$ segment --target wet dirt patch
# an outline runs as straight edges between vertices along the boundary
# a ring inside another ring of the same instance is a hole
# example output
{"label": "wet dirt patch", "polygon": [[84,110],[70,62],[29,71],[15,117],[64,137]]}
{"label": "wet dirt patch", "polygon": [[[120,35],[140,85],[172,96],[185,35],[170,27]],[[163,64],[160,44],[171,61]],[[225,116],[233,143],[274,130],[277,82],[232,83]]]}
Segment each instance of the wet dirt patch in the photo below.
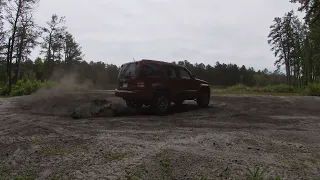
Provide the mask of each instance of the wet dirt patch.
{"label": "wet dirt patch", "polygon": [[39,115],[53,116],[70,117],[76,119],[81,119],[95,117],[112,117],[120,115],[131,114],[135,113],[134,109],[127,108],[122,100],[112,97],[112,94],[110,98],[110,93],[104,93],[100,94],[92,93],[75,93],[65,92],[61,91],[63,92],[50,94],[49,92],[38,94],[34,94],[13,102],[11,109],[11,111],[26,113],[30,114]]}

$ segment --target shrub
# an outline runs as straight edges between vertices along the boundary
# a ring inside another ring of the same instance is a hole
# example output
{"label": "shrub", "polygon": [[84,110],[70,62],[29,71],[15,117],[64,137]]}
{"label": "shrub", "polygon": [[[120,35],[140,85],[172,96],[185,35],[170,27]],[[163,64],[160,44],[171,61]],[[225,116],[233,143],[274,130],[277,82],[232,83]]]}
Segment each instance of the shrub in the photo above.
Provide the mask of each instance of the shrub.
{"label": "shrub", "polygon": [[[10,92],[9,96],[18,96],[29,95],[36,92],[37,91],[42,88],[47,89],[49,89],[56,86],[61,86],[65,88],[69,88],[70,90],[77,91],[81,91],[88,90],[87,88],[75,85],[68,85],[55,82],[47,81],[43,82],[36,80],[28,79],[24,78],[20,80],[15,84],[12,87],[11,94]],[[8,86],[6,85],[0,85],[0,96],[6,96],[8,91]]]}
{"label": "shrub", "polygon": [[57,85],[57,83],[46,81],[48,82],[43,82],[35,80],[27,80],[23,79],[25,80],[19,80],[14,86],[13,84],[12,90],[10,94],[10,96],[16,96],[29,95],[37,91],[38,89],[43,88],[50,88]]}
{"label": "shrub", "polygon": [[0,96],[5,96],[7,94],[8,90],[8,86],[6,85],[1,85],[0,88]]}
{"label": "shrub", "polygon": [[257,87],[253,87],[251,88],[253,92],[261,92],[261,88]]}
{"label": "shrub", "polygon": [[228,88],[227,88],[226,92],[232,92],[241,93],[254,92],[271,93],[297,93],[301,92],[301,89],[299,88],[295,88],[295,87],[283,84],[279,85],[270,85],[263,87],[249,87],[242,84],[237,84],[239,85],[232,86]]}
{"label": "shrub", "polygon": [[249,92],[253,90],[249,87],[242,84],[238,84],[234,86],[232,86],[227,88],[227,91],[232,92]]}
{"label": "shrub", "polygon": [[312,96],[320,96],[320,84],[316,83],[310,83],[304,90],[302,93],[303,95]]}
{"label": "shrub", "polygon": [[263,87],[257,87],[253,88],[253,91],[258,92],[274,92],[274,90],[272,86],[267,86]]}
{"label": "shrub", "polygon": [[290,93],[299,92],[300,90],[292,86],[287,85],[283,84],[279,85],[271,85],[260,88],[255,88],[254,91],[261,92],[269,92],[286,93]]}
{"label": "shrub", "polygon": [[291,93],[295,91],[295,88],[292,86],[282,84],[280,85],[274,86],[274,90],[275,92],[286,93]]}
{"label": "shrub", "polygon": [[10,96],[16,96],[29,95],[38,90],[41,86],[41,82],[40,81],[32,80],[34,81],[28,80],[19,80],[16,84],[12,86],[12,90],[10,94]]}

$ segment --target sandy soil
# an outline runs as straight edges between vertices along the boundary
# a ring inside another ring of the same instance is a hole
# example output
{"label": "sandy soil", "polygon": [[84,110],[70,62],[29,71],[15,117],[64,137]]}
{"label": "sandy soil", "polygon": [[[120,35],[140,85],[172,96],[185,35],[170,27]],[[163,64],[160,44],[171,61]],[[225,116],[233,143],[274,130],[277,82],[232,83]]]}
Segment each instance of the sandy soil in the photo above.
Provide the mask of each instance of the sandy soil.
{"label": "sandy soil", "polygon": [[[169,116],[158,117],[154,115],[146,108],[139,112],[126,108],[123,102],[115,97],[110,92],[104,93],[73,94],[60,92],[41,95],[0,99],[0,179],[12,179],[17,176],[26,177],[34,177],[38,179],[202,179],[247,179],[248,169],[258,167],[265,169],[264,177],[272,179],[279,175],[283,179],[320,179],[320,98],[310,97],[233,96],[213,96],[210,107],[206,109],[198,109],[194,102],[187,102],[181,107],[172,107]],[[92,104],[112,104],[112,113],[102,113],[88,114],[80,119],[74,119],[69,116],[76,111],[95,111]]]}

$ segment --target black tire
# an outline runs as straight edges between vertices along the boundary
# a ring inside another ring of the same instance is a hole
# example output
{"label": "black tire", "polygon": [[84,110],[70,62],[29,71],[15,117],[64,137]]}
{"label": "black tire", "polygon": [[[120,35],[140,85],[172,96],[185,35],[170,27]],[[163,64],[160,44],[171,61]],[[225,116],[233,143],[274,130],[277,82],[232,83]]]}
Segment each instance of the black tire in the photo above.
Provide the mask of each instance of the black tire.
{"label": "black tire", "polygon": [[199,97],[197,99],[197,105],[202,108],[205,108],[209,106],[210,100],[210,93],[208,92],[200,92]]}
{"label": "black tire", "polygon": [[171,103],[167,94],[165,93],[157,93],[154,98],[152,106],[155,111],[157,115],[162,115],[166,114],[169,110],[170,106]]}

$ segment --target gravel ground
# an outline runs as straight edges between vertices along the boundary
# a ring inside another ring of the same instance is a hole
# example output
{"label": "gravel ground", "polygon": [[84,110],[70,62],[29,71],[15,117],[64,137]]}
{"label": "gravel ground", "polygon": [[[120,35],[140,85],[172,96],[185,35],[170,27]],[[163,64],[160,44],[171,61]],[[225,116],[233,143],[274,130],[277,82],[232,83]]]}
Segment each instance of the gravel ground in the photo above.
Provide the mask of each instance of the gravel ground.
{"label": "gravel ground", "polygon": [[[61,92],[47,93],[43,92],[30,96],[0,99],[0,179],[12,179],[16,177],[42,179],[202,179],[247,179],[248,169],[253,169],[259,167],[265,170],[264,177],[274,179],[278,176],[282,179],[320,179],[320,98],[312,97],[238,96],[234,95],[222,96],[213,95],[210,107],[205,109],[198,109],[195,102],[186,102],[180,107],[172,107],[169,115],[160,117],[149,113],[150,109],[146,108],[139,112],[126,108],[123,101],[113,96],[111,92],[87,93],[65,93]],[[75,119],[70,116],[76,113],[81,114]]]}

